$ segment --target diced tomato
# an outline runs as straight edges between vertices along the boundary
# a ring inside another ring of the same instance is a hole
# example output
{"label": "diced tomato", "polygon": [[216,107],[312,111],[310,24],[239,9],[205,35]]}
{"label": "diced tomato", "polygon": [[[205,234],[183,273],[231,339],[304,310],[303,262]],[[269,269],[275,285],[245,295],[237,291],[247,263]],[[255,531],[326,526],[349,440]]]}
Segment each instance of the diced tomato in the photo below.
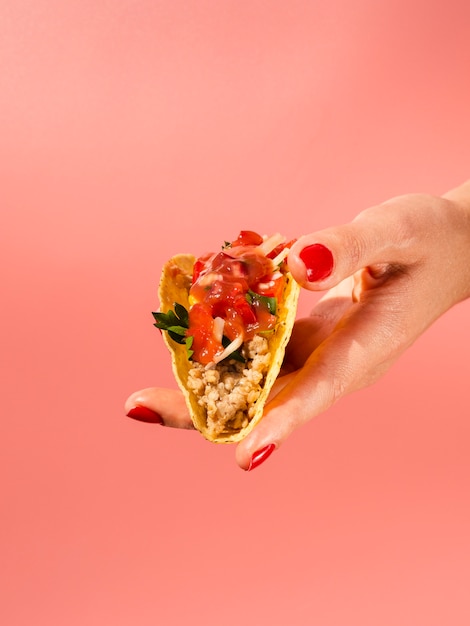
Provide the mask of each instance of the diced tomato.
{"label": "diced tomato", "polygon": [[254,286],[253,291],[263,296],[277,298],[275,299],[279,302],[281,299],[284,287],[285,279],[283,274],[273,279],[269,276],[264,277]]}
{"label": "diced tomato", "polygon": [[211,300],[212,317],[221,317],[225,319],[230,315],[230,311],[235,311],[245,325],[254,324],[257,322],[256,316],[250,304],[247,300],[245,295],[246,291],[240,290],[215,301]]}
{"label": "diced tomato", "polygon": [[211,253],[206,253],[198,258],[195,262],[193,269],[192,284],[194,284],[199,278],[202,272],[209,268],[211,264],[211,259],[214,255]]}
{"label": "diced tomato", "polygon": [[252,307],[246,299],[245,295],[240,295],[234,299],[233,303],[233,307],[236,311],[243,321],[244,325],[247,326],[251,324],[256,324],[257,320],[255,313]]}
{"label": "diced tomato", "polygon": [[260,332],[265,331],[269,331],[275,328],[277,320],[276,316],[270,313],[269,308],[259,301],[255,303],[254,308],[256,315],[258,325],[257,330]]}
{"label": "diced tomato", "polygon": [[216,272],[224,275],[224,279],[229,280],[238,280],[245,277],[247,272],[245,263],[222,252],[221,252],[212,260],[211,265],[212,269]]}
{"label": "diced tomato", "polygon": [[231,242],[233,247],[244,245],[242,246],[252,245],[256,246],[259,245],[263,242],[263,238],[257,233],[253,231],[242,230],[235,241]]}
{"label": "diced tomato", "polygon": [[244,323],[241,317],[235,309],[229,307],[227,310],[227,314],[225,320],[224,331],[224,335],[231,341],[235,340],[239,335],[245,336],[245,328]]}
{"label": "diced tomato", "polygon": [[221,345],[214,337],[214,319],[213,319],[210,306],[204,303],[196,303],[190,308],[189,315],[189,328],[185,336],[193,336],[193,342],[191,348],[194,352],[193,359],[198,362],[203,364],[207,364],[213,361],[215,354],[222,349]]}
{"label": "diced tomato", "polygon": [[192,285],[196,282],[200,275],[202,271],[205,267],[205,262],[198,258],[194,264],[193,268]]}
{"label": "diced tomato", "polygon": [[246,292],[247,290],[247,285],[243,282],[224,282],[217,279],[205,293],[205,302],[211,306],[214,316],[223,315],[217,311],[223,311],[225,306],[230,305],[236,297]]}
{"label": "diced tomato", "polygon": [[286,248],[291,248],[292,246],[296,241],[296,239],[293,239],[286,243],[283,243],[279,245],[267,255],[269,259],[270,258],[273,259],[279,254]]}
{"label": "diced tomato", "polygon": [[204,364],[210,363],[223,349],[222,342],[214,337],[215,318],[220,318],[224,321],[223,334],[227,340],[233,341],[242,335],[244,341],[251,339],[256,333],[270,331],[276,327],[277,319],[266,300],[249,296],[249,291],[268,298],[275,298],[277,302],[281,301],[285,280],[284,275],[273,267],[272,259],[286,247],[292,245],[293,241],[279,246],[267,257],[255,248],[262,243],[263,239],[258,233],[251,231],[241,231],[238,237],[232,244],[233,250],[229,248],[217,253],[204,255],[195,262],[193,273],[193,283],[190,291],[189,328],[186,335],[193,337],[192,349],[194,361]]}

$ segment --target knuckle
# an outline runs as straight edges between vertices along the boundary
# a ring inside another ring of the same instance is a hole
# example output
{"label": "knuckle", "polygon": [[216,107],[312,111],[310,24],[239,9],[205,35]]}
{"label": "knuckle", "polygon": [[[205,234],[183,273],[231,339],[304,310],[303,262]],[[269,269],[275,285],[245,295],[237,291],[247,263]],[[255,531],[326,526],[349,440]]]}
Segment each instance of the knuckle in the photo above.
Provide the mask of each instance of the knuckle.
{"label": "knuckle", "polygon": [[346,229],[342,234],[341,248],[347,253],[348,263],[350,267],[349,273],[351,273],[362,267],[366,247],[364,239],[357,230]]}

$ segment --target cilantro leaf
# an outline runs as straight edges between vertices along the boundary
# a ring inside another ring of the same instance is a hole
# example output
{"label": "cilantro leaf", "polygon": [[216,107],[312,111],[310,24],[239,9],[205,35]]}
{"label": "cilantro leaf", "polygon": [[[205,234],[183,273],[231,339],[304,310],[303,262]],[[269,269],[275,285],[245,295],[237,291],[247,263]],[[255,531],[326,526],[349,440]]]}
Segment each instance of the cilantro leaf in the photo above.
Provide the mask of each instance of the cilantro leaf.
{"label": "cilantro leaf", "polygon": [[192,360],[192,355],[193,357],[194,352],[191,348],[193,343],[194,337],[195,336],[190,335],[185,338],[185,342],[186,346],[188,360]]}
{"label": "cilantro leaf", "polygon": [[155,326],[161,330],[167,331],[171,338],[178,343],[184,344],[186,341],[186,332],[189,327],[189,315],[184,306],[178,303],[174,303],[174,311],[170,309],[167,313],[159,312],[153,312],[152,314],[155,320],[154,326]]}
{"label": "cilantro leaf", "polygon": [[177,335],[184,336],[186,335],[187,328],[180,326],[169,326],[166,330],[170,333],[172,333]]}
{"label": "cilantro leaf", "polygon": [[[230,353],[222,362],[232,359],[242,363],[246,363],[246,359],[243,356],[241,352],[241,348],[238,349]],[[225,349],[231,342],[231,340],[229,339],[224,335],[222,339],[222,344]]]}
{"label": "cilantro leaf", "polygon": [[275,297],[270,297],[261,295],[254,292],[250,290],[246,295],[247,301],[251,304],[258,303],[264,306],[273,315],[277,315],[277,301]]}
{"label": "cilantro leaf", "polygon": [[174,305],[175,313],[180,322],[181,326],[186,327],[184,328],[189,328],[189,316],[188,312],[183,305],[182,305],[178,303],[174,303]]}

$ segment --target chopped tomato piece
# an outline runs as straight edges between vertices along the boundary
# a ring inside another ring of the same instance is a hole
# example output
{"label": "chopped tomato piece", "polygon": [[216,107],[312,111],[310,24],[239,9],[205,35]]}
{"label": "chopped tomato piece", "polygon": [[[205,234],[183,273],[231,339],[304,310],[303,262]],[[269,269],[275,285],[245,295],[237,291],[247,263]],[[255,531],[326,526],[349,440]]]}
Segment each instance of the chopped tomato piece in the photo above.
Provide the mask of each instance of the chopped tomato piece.
{"label": "chopped tomato piece", "polygon": [[192,285],[196,282],[204,268],[205,268],[205,264],[203,260],[201,259],[197,259],[194,265],[193,270]]}
{"label": "chopped tomato piece", "polygon": [[276,324],[277,320],[276,316],[270,313],[269,308],[259,301],[254,303],[254,309],[256,313],[258,328],[257,327],[258,332],[269,331],[274,329]]}
{"label": "chopped tomato piece", "polygon": [[234,311],[241,319],[245,326],[256,323],[257,319],[252,307],[244,295],[245,292],[239,291],[238,293],[234,293],[232,297],[226,297],[212,303],[211,308],[213,317],[221,317],[225,319],[229,316],[230,311]]}
{"label": "chopped tomato piece", "polygon": [[263,242],[263,238],[257,233],[253,231],[242,230],[236,240],[231,243],[233,247],[242,245],[243,246],[252,245],[256,246],[261,244]]}
{"label": "chopped tomato piece", "polygon": [[241,295],[234,299],[233,307],[241,318],[245,326],[256,323],[257,319],[254,311],[252,307],[248,302],[245,296]]}
{"label": "chopped tomato piece", "polygon": [[[194,360],[203,364],[211,363],[223,350],[227,340],[232,342],[241,337],[246,341],[254,337],[255,333],[271,331],[275,328],[277,321],[274,304],[267,299],[274,299],[280,303],[285,283],[285,275],[273,264],[272,259],[293,243],[281,244],[266,257],[258,247],[264,242],[263,237],[254,231],[241,231],[237,239],[228,247],[219,252],[202,256],[194,264],[192,285],[190,291],[189,328],[186,335],[193,337],[191,348]],[[222,318],[223,327],[216,322],[214,318]]]}
{"label": "chopped tomato piece", "polygon": [[241,317],[236,310],[232,308],[227,308],[227,316],[225,320],[224,331],[224,335],[231,341],[235,340],[238,336],[242,335],[245,338],[245,329],[243,321]]}
{"label": "chopped tomato piece", "polygon": [[283,243],[278,246],[267,255],[269,259],[270,258],[273,259],[279,254],[286,248],[291,248],[292,246],[296,241],[296,239],[293,239],[286,243]]}
{"label": "chopped tomato piece", "polygon": [[244,277],[247,273],[246,268],[246,264],[242,261],[231,256],[221,252],[212,260],[211,265],[213,271],[224,275],[224,279],[228,280],[235,279],[237,280]]}
{"label": "chopped tomato piece", "polygon": [[193,336],[193,342],[191,348],[194,352],[193,357],[195,361],[203,364],[207,364],[213,361],[214,357],[222,348],[221,344],[214,337],[214,320],[209,306],[204,303],[196,303],[190,308],[189,315],[189,328],[185,336]]}
{"label": "chopped tomato piece", "polygon": [[231,305],[236,298],[247,291],[246,283],[238,282],[223,282],[219,280],[214,282],[210,288],[205,292],[205,302],[212,307],[212,312],[214,316],[221,316],[226,307]]}
{"label": "chopped tomato piece", "polygon": [[284,287],[285,280],[284,275],[278,273],[281,275],[275,277],[265,276],[254,286],[253,291],[263,296],[277,298],[275,299],[279,302],[281,299]]}

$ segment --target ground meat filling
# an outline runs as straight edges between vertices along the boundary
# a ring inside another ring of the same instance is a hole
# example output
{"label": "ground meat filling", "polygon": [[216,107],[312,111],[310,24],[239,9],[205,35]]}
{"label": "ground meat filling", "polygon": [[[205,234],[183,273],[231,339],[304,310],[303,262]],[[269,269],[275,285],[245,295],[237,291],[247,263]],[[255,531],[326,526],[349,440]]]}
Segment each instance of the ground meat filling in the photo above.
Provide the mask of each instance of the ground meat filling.
{"label": "ground meat filling", "polygon": [[244,345],[242,352],[247,362],[243,363],[233,360],[227,360],[212,366],[205,366],[195,362],[188,375],[188,387],[198,398],[199,405],[205,408],[207,419],[207,427],[211,435],[219,435],[236,431],[247,426],[254,414],[256,403],[260,395],[271,359],[267,338],[258,335]]}

